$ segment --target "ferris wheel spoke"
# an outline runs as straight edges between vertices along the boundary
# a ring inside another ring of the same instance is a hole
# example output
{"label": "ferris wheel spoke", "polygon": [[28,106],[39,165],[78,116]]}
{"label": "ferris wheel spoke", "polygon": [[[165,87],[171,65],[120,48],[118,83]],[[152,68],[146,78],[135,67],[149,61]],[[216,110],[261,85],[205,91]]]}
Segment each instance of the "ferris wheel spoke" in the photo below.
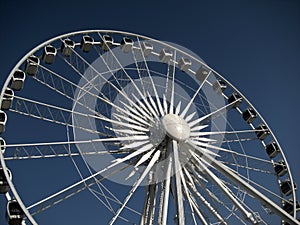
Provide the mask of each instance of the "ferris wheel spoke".
{"label": "ferris wheel spoke", "polygon": [[214,194],[214,193],[207,189],[205,189],[205,193],[206,192],[208,196],[211,201],[211,202],[215,202],[221,205],[224,209],[228,211],[229,214],[230,212],[229,216],[226,217],[226,219],[230,218],[232,215],[242,224],[247,225],[247,224],[241,216],[239,216],[236,212],[236,210],[229,207]]}
{"label": "ferris wheel spoke", "polygon": [[[39,101],[26,98],[20,96],[14,95],[14,99],[15,97],[18,101],[14,104],[16,105],[15,108],[23,104],[25,105],[27,103],[35,105],[38,105],[34,107],[43,107],[51,109],[56,110],[61,113],[68,113],[68,115],[64,116],[62,116],[64,119],[65,122],[67,120],[65,119],[71,116],[71,114],[75,114],[81,116],[87,117],[91,117],[95,119],[99,118],[99,116],[97,116],[89,114],[82,113],[72,110],[62,107]],[[32,108],[28,106],[27,106],[26,108]],[[38,110],[40,111],[44,111],[43,108],[42,110]],[[58,114],[56,113],[51,113],[54,114]]]}
{"label": "ferris wheel spoke", "polygon": [[119,102],[127,109],[129,113],[131,112],[132,113],[128,115],[134,117],[141,117],[139,118],[145,121],[148,119],[148,120],[152,120],[152,118],[139,107],[138,108],[134,107],[133,106],[122,101]]}
{"label": "ferris wheel spoke", "polygon": [[134,160],[133,162],[126,164],[120,168],[115,168],[115,170],[103,176],[102,174],[112,168],[113,168],[120,164],[118,162],[114,163],[95,173],[59,191],[54,194],[28,206],[27,209],[31,211],[33,215],[37,214],[46,210],[59,203],[60,203],[73,196],[88,188],[89,188],[97,183],[102,181],[108,178],[113,175],[118,173],[127,168],[131,166],[136,162]]}
{"label": "ferris wheel spoke", "polygon": [[[248,178],[241,174],[239,174],[239,176],[248,182],[252,185],[253,185],[253,187],[257,189],[258,188],[266,193],[267,193],[276,198],[282,201],[286,201],[286,199],[285,199],[281,196],[277,194],[260,184],[251,179]],[[254,197],[249,194],[250,193],[245,193],[252,197]],[[236,188],[235,186],[236,189],[241,188],[237,186]]]}
{"label": "ferris wheel spoke", "polygon": [[[58,74],[52,71],[47,68],[41,66],[41,75],[39,79],[36,75],[33,79],[61,95],[72,101],[91,112],[95,113],[96,114],[100,114],[83,103],[74,98],[75,88],[78,89],[85,94],[87,94],[113,106],[115,105],[112,103],[90,92],[86,89],[84,89],[75,84],[68,80],[62,77]],[[65,87],[64,86],[64,82],[67,84],[72,91],[69,93],[66,92],[67,88]],[[49,73],[51,77],[47,79],[43,71],[44,70]],[[62,86],[60,88],[57,83],[58,83]],[[58,79],[58,82],[55,82],[55,79]]]}
{"label": "ferris wheel spoke", "polygon": [[[63,60],[76,72],[77,72],[80,77],[87,82],[86,85],[87,85],[99,93],[101,93],[104,99],[105,98],[108,102],[109,100],[97,86],[100,83],[96,80],[99,79],[103,79],[108,83],[116,90],[119,92],[121,91],[122,93],[126,95],[126,93],[122,91],[122,86],[119,81],[115,76],[114,72],[118,72],[118,68],[112,70],[107,63],[101,54],[98,54],[107,67],[108,71],[103,72],[101,73],[90,63],[74,49],[72,49],[72,53],[68,62],[68,58],[64,57]],[[78,62],[81,62],[85,67],[83,68],[91,68],[96,75],[91,79],[87,79],[84,75],[80,70],[80,65],[79,67]],[[120,87],[118,88],[105,78],[104,75],[108,73],[111,74],[115,79],[116,83]],[[73,60],[74,61],[73,57],[74,58],[76,63],[72,63]]]}
{"label": "ferris wheel spoke", "polygon": [[156,118],[158,119],[159,112],[157,106],[149,92],[147,90],[147,97],[148,97],[151,104],[155,112],[156,113],[154,113]]}
{"label": "ferris wheel spoke", "polygon": [[[136,147],[138,146],[137,143],[145,144],[149,141],[143,141],[139,142],[138,140],[146,139],[146,137],[140,136],[132,136],[128,137],[117,137],[98,139],[71,141],[46,142],[26,143],[11,144],[7,144],[2,147],[9,148],[23,148],[25,152],[29,152],[34,153],[33,150],[26,151],[26,148],[36,148],[36,154],[39,154],[40,156],[45,158],[50,157],[54,154],[56,156],[64,156],[64,154],[71,154],[75,156],[78,154],[78,149],[75,147],[73,152],[68,151],[68,147],[72,145],[80,145],[97,143],[101,142],[105,142],[109,143],[110,142],[115,143],[113,142],[128,141],[137,140],[137,142],[134,142]],[[118,150],[113,150],[105,151],[98,149],[93,150],[95,151],[85,152],[80,152],[80,154],[88,154],[86,155],[93,154],[120,154],[125,153],[126,145],[124,147]],[[35,155],[26,154],[25,156],[34,158]],[[46,147],[42,150],[38,147]],[[61,149],[56,150],[57,146]],[[19,157],[16,154],[15,157]]]}
{"label": "ferris wheel spoke", "polygon": [[132,196],[135,192],[137,188],[143,180],[153,167],[155,163],[158,159],[161,153],[158,149],[156,152],[143,172],[134,184],[132,188],[127,196],[123,202],[123,203],[114,216],[109,223],[109,225],[115,224],[114,223],[119,216],[122,211],[127,204],[129,200],[130,200]]}
{"label": "ferris wheel spoke", "polygon": [[[228,224],[224,221],[226,220],[219,214],[218,210],[213,207],[200,193],[197,189],[196,186],[196,185],[192,176],[186,168],[184,166],[183,170],[186,177],[187,182],[186,183],[188,187],[191,192],[196,198],[200,200],[200,201],[208,210],[217,220],[221,222],[221,224]],[[192,171],[193,175],[195,172],[193,169]],[[194,200],[194,201],[196,205],[196,200]],[[202,184],[201,187],[202,188],[203,188]],[[199,180],[198,183],[200,182]],[[190,166],[189,167],[190,169]]]}
{"label": "ferris wheel spoke", "polygon": [[199,159],[195,154],[196,153],[191,152],[191,153],[194,158],[199,164],[199,165],[201,168],[207,175],[220,189],[233,203],[241,212],[247,220],[249,220],[252,224],[256,224],[257,222],[255,219],[255,218],[252,213],[247,210],[243,205],[223,182],[207,168],[207,166],[203,164],[202,160]]}
{"label": "ferris wheel spoke", "polygon": [[189,188],[193,193],[201,202],[210,212],[221,224],[227,225],[227,224],[224,218],[218,213],[217,209],[213,208],[213,207],[197,190],[195,186],[188,182],[187,185],[188,183]]}
{"label": "ferris wheel spoke", "polygon": [[176,53],[177,53],[175,49],[174,54],[173,60],[172,75],[171,91],[170,104],[170,108],[169,113],[172,114],[174,113],[174,102],[175,86],[175,79],[176,63]]}
{"label": "ferris wheel spoke", "polygon": [[135,100],[140,107],[138,109],[140,112],[150,120],[153,121],[153,117],[152,119],[151,114],[155,116],[156,116],[156,114],[152,108],[153,107],[147,108],[134,94],[133,92],[132,95]]}
{"label": "ferris wheel spoke", "polygon": [[[132,116],[136,119],[140,121],[141,121],[140,115],[138,113],[138,116],[129,114],[129,112],[118,106],[114,104],[92,83],[88,80],[81,74],[82,77],[86,80],[88,85],[90,85],[97,91],[102,94],[103,97],[98,96],[92,93],[88,92],[91,96],[103,101],[115,108],[116,108],[116,110],[120,111],[128,115]],[[129,101],[130,104],[136,105],[131,101],[126,92],[125,92],[121,89],[119,89],[113,84],[109,81],[89,63],[74,50],[73,51],[80,59],[81,60],[91,68],[92,68],[95,73],[97,73],[97,76],[94,77],[92,81],[99,77],[100,77],[105,80],[105,82],[109,83],[118,93],[122,94],[122,95],[125,99]],[[118,83],[120,88],[122,88],[122,87],[119,83],[117,78],[115,77],[114,73],[109,67],[107,63],[103,57],[101,56],[109,71]],[[86,90],[82,90],[85,92],[86,92]],[[149,117],[147,117],[150,119],[153,119]],[[145,121],[142,122],[145,123]]]}
{"label": "ferris wheel spoke", "polygon": [[38,119],[62,125],[68,125],[68,126],[84,130],[88,132],[95,133],[99,132],[83,127],[72,124],[71,118],[74,114],[81,117],[85,117],[91,119],[100,119],[101,117],[92,114],[82,113],[72,110],[42,102],[25,98],[18,96],[14,96],[17,100],[12,107],[10,111]]}
{"label": "ferris wheel spoke", "polygon": [[191,122],[189,121],[195,116],[196,112],[194,112],[190,114],[186,117],[185,121],[187,122]]}
{"label": "ferris wheel spoke", "polygon": [[172,146],[174,162],[175,180],[176,188],[175,186],[176,192],[175,197],[177,216],[178,214],[178,219],[177,223],[181,225],[184,225],[185,223],[185,218],[184,213],[182,189],[181,182],[182,182],[180,174],[181,167],[179,159],[178,146],[178,145],[177,141],[173,140],[167,144]]}
{"label": "ferris wheel spoke", "polygon": [[155,165],[154,165],[152,170],[149,173],[149,178],[148,176],[149,181],[147,187],[146,196],[144,206],[143,214],[141,218],[140,224],[143,225],[152,225],[156,222],[155,219],[156,202],[157,204],[156,198],[158,191],[158,183],[155,176],[155,172],[156,170]]}
{"label": "ferris wheel spoke", "polygon": [[28,113],[26,112],[13,109],[10,109],[9,111],[20,114],[21,115],[28,116],[37,119],[49,122],[60,125],[67,126],[68,126],[85,131],[85,132],[98,134],[105,135],[105,136],[107,135],[101,132],[96,131],[79,126],[74,125],[70,123],[68,123],[61,121],[56,120],[49,118],[43,116],[38,114],[36,115],[33,114],[28,112]]}
{"label": "ferris wheel spoke", "polygon": [[210,71],[200,85],[196,91],[193,96],[190,100],[187,105],[184,109],[180,114],[180,115],[183,119],[190,108],[192,104],[202,88],[208,77],[210,76],[211,72],[212,71]]}
{"label": "ferris wheel spoke", "polygon": [[181,102],[180,100],[176,107],[175,111],[175,115],[179,115],[181,107]]}
{"label": "ferris wheel spoke", "polygon": [[[119,200],[115,200],[117,199],[107,196],[105,197],[110,201],[119,205],[120,205],[123,203]],[[142,214],[134,209],[128,206],[125,206],[125,210],[126,209],[132,212],[137,215],[141,216]],[[96,190],[91,190],[91,191],[95,197],[97,195],[103,197],[104,197],[104,194]],[[124,217],[120,216],[119,218],[126,222],[130,222],[130,220]],[[115,214],[115,211],[114,211],[110,209],[107,209],[111,211],[111,213]],[[101,202],[102,204],[104,203],[102,202]],[[90,187],[89,189],[91,189]],[[98,196],[97,198],[99,198]]]}
{"label": "ferris wheel spoke", "polygon": [[[147,106],[151,108],[151,107],[147,99],[146,98],[146,97],[141,91],[136,84],[136,83],[127,72],[123,67],[119,60],[118,59],[118,58],[114,53],[108,45],[108,49],[110,53],[113,57],[116,62],[120,67],[120,71],[121,69],[129,80],[130,80],[131,84],[132,84],[139,95],[144,101]],[[98,34],[103,41],[103,36],[98,32]]]}
{"label": "ferris wheel spoke", "polygon": [[150,124],[145,121],[144,122],[142,125],[140,122],[130,118],[128,116],[124,116],[120,114],[116,113],[113,113],[112,116],[119,121],[125,122],[136,125],[140,127],[144,127],[145,129],[145,125],[148,127],[150,127]]}
{"label": "ferris wheel spoke", "polygon": [[[108,204],[106,203],[98,196],[105,196],[106,199],[108,199],[106,195],[103,194],[98,192],[99,191],[93,190],[91,188],[87,189],[92,193],[93,197],[94,195],[96,199],[103,205],[113,214],[115,213],[115,212],[110,205],[106,205]],[[119,217],[119,218],[124,221],[128,223],[131,222],[128,219],[122,216]],[[129,209],[129,207],[126,208]]]}
{"label": "ferris wheel spoke", "polygon": [[[192,143],[197,146],[201,148],[198,148],[205,151],[207,151],[204,147],[210,148],[216,150],[223,151],[223,152],[232,154],[238,156],[243,157],[247,159],[252,159],[256,161],[264,163],[270,164],[274,165],[272,164],[274,163],[269,160],[265,160],[267,159],[260,158],[256,156],[252,156],[248,154],[240,153],[236,151],[229,149],[228,149],[221,147],[215,146],[211,144],[200,142],[196,142],[191,140]],[[200,147],[201,146],[203,147]]]}
{"label": "ferris wheel spoke", "polygon": [[[192,189],[193,192],[196,191],[196,193],[194,193],[195,196],[200,199],[200,200],[213,215],[222,223],[222,221],[224,221],[223,224],[227,224],[225,220],[226,218],[219,213],[221,210],[219,206],[215,203],[217,202],[219,203],[231,213],[231,210],[217,197],[216,197],[214,193],[213,193],[206,187],[204,185],[201,181],[203,179],[200,179],[194,176],[195,177],[192,177],[195,184],[194,186],[190,182],[189,185],[192,185]],[[207,200],[198,192],[197,187],[198,187],[205,192],[207,197],[210,200]],[[195,172],[196,174],[195,170],[192,170],[194,174]],[[209,181],[205,181],[206,184]],[[238,218],[242,221],[239,217]]]}
{"label": "ferris wheel spoke", "polygon": [[[260,130],[252,129],[250,130],[242,130],[226,131],[228,130],[220,131],[216,131],[202,132],[197,134],[200,136],[217,135],[225,135],[224,139],[230,139],[229,137],[233,135],[233,136],[240,135],[245,135],[241,137],[241,139],[249,137],[250,139],[256,133],[254,132],[261,131],[267,131],[265,130]],[[191,128],[191,131],[195,129],[193,128],[195,127]]]}
{"label": "ferris wheel spoke", "polygon": [[137,40],[139,44],[139,48],[145,65],[148,75],[149,78],[151,83],[156,100],[157,104],[158,104],[158,108],[161,115],[161,116],[165,115],[163,111],[163,108],[161,103],[160,100],[156,87],[156,85],[155,85],[150,71],[148,65],[147,60],[145,58],[144,51],[143,53],[141,43],[139,37],[137,37]]}
{"label": "ferris wheel spoke", "polygon": [[[194,194],[198,198],[200,198],[200,200],[205,206],[218,220],[223,221],[224,221],[223,224],[227,224],[225,220],[229,218],[227,217],[223,217],[218,211],[222,211],[219,206],[217,206],[216,202],[223,206],[229,213],[235,216],[238,220],[244,224],[246,224],[243,220],[242,218],[241,218],[231,209],[212,192],[204,185],[209,182],[196,172],[193,168],[189,167],[193,173],[194,174],[198,175],[193,177],[193,180],[195,184],[194,187],[198,186],[203,190],[206,192],[207,196],[209,199],[209,201],[205,202],[205,198],[196,190],[198,189],[194,190],[197,192]],[[195,161],[195,164],[198,165],[198,161]],[[218,224],[223,222],[219,222],[215,224]],[[203,169],[199,168],[197,168],[201,170]],[[220,181],[224,182],[223,180]],[[201,183],[204,182],[205,184]]]}
{"label": "ferris wheel spoke", "polygon": [[[240,100],[240,98],[228,104],[212,112],[193,121],[188,123],[191,128],[203,121],[210,118],[215,118],[223,114],[229,110],[230,109],[231,109],[234,104]],[[189,107],[187,107],[186,106],[185,111],[187,111],[186,109]],[[179,115],[182,116],[183,114],[183,113]]]}
{"label": "ferris wheel spoke", "polygon": [[142,68],[141,69],[137,59],[136,54],[135,52],[137,51],[133,48],[132,47],[131,51],[134,61],[137,72],[138,72],[139,80],[140,81],[143,93],[143,96],[146,96],[146,86],[144,84],[143,77],[141,73],[141,72],[145,71]]}
{"label": "ferris wheel spoke", "polygon": [[[172,167],[172,157],[168,157],[165,162],[165,167],[168,169],[164,170],[163,183],[161,195],[159,213],[158,220],[158,222],[159,220],[161,225],[166,225],[167,223],[168,209],[170,190],[171,177]],[[172,146],[168,145],[168,151],[170,152],[171,149],[169,148]]]}
{"label": "ferris wheel spoke", "polygon": [[228,165],[239,168],[250,170],[263,173],[270,174],[275,174],[274,171],[264,169],[253,167],[252,167],[245,165],[240,165],[240,164],[227,161],[223,160],[221,160],[219,161],[226,165]]}
{"label": "ferris wheel spoke", "polygon": [[[120,84],[120,89],[117,87],[106,78],[95,68],[90,64],[75,51],[73,50],[76,55],[84,62],[97,74],[107,83],[111,86],[126,99],[129,103],[135,107],[135,108],[139,109],[141,108],[137,106],[136,103],[131,100],[128,96],[126,92],[121,89],[122,86]],[[98,96],[95,97],[101,100],[102,100],[115,107],[119,110],[125,113],[127,113],[126,111],[119,107],[116,107],[115,104],[114,104],[109,101],[105,99],[103,99]],[[118,81],[118,80],[115,76],[113,71],[112,71],[107,63],[103,57],[101,55],[101,57],[103,61],[107,67],[112,76]],[[125,71],[123,67],[122,67],[125,72],[126,72],[127,76],[128,76],[127,72]],[[150,120],[153,118],[149,118]],[[97,90],[99,91],[98,88]],[[138,113],[137,115],[139,115]]]}
{"label": "ferris wheel spoke", "polygon": [[195,201],[187,185],[187,183],[184,175],[183,174],[183,168],[179,171],[178,171],[180,174],[181,181],[185,196],[189,204],[189,205],[191,212],[192,217],[195,225],[196,224],[197,224],[195,216],[195,211],[202,224],[208,224],[205,219],[205,217],[201,211],[198,205]]}
{"label": "ferris wheel spoke", "polygon": [[113,161],[114,162],[120,163],[128,160],[133,158],[134,157],[135,157],[149,151],[154,147],[152,143],[146,142],[145,144],[130,154],[122,158],[118,158]]}
{"label": "ferris wheel spoke", "polygon": [[[127,94],[123,91],[122,90],[123,87],[122,86],[119,82],[114,72],[118,71],[119,68],[117,68],[111,69],[107,62],[104,58],[103,55],[96,51],[109,71],[102,73],[101,73],[90,63],[83,57],[74,49],[72,49],[72,54],[73,52],[75,56],[89,68],[93,70],[94,73],[96,73],[95,79],[94,80],[98,79],[99,77],[112,86],[115,90],[124,95],[126,95]],[[110,73],[116,82],[118,84],[119,88],[112,83],[106,78],[105,78],[103,74],[108,72],[109,73]],[[99,92],[101,91],[92,83],[81,74],[80,74],[87,83],[89,84]],[[65,62],[69,64],[75,71],[78,71],[78,69],[76,68],[65,59]]]}
{"label": "ferris wheel spoke", "polygon": [[[237,183],[239,186],[253,196],[261,202],[268,207],[275,213],[279,215],[286,221],[292,223],[296,223],[296,219],[294,218],[275,203],[269,198],[259,191],[251,186],[247,181],[240,177],[236,174],[229,168],[217,160],[213,158],[208,154],[203,151],[202,150],[202,154],[206,158],[204,159],[209,161],[211,166],[212,166],[229,179],[233,182]],[[196,154],[192,152],[193,156]],[[207,167],[204,167],[204,169],[207,169]],[[200,164],[203,165],[202,161]]]}
{"label": "ferris wheel spoke", "polygon": [[163,101],[164,115],[167,115],[168,113],[168,105],[165,93],[163,96]]}

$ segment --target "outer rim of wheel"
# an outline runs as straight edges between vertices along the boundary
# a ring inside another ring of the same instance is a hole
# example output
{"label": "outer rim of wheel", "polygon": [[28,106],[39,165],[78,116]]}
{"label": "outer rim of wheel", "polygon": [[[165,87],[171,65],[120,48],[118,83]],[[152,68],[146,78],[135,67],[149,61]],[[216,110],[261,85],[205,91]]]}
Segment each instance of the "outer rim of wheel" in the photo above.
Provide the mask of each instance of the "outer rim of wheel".
{"label": "outer rim of wheel", "polygon": [[[158,43],[175,50],[191,58],[199,63],[199,64],[204,65],[216,75],[220,78],[225,81],[227,85],[228,85],[240,95],[247,104],[249,106],[254,109],[256,109],[241,92],[215,70],[188,53],[184,52],[180,49],[161,41],[154,39],[141,35],[133,33],[113,30],[99,30],[89,30],[77,31],[60,35],[50,39],[40,44],[27,53],[24,57],[21,58],[11,71],[4,84],[0,96],[0,102],[1,104],[6,87],[8,87],[10,80],[17,69],[25,62],[28,57],[45,46],[49,44],[62,38],[70,37],[76,35],[93,33],[97,32],[106,33],[113,33],[127,35],[131,36],[135,36]],[[255,110],[259,118],[267,127],[273,140],[276,142],[279,148],[282,158],[286,163],[287,170],[288,176],[292,184],[294,183],[292,175],[290,168],[283,151],[280,145],[272,131],[266,122],[257,110]],[[7,179],[8,182],[13,195],[19,203],[21,207],[29,221],[33,224],[38,224],[26,208],[17,191],[14,186],[13,182],[9,179]],[[4,173],[7,178],[9,177],[4,157],[2,151],[0,157],[2,168],[4,169]],[[293,200],[296,203],[296,193],[294,187],[292,190]],[[278,185],[280,185],[281,180],[277,176]],[[296,206],[294,203],[294,216],[296,213]],[[265,143],[262,140],[261,143]]]}

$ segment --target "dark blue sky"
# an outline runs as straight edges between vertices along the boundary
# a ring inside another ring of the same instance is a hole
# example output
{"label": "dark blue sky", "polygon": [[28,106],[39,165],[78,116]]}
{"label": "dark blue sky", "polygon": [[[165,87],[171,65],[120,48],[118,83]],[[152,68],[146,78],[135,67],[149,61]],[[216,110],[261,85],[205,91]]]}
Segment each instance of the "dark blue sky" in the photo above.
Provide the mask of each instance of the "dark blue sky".
{"label": "dark blue sky", "polygon": [[[118,0],[110,1],[93,1],[89,0],[79,1],[11,1],[5,0],[0,2],[0,40],[1,46],[0,81],[1,87],[10,71],[23,55],[40,43],[56,35],[78,30],[93,29],[111,29],[128,31],[179,44],[188,48],[200,56],[209,65],[221,74],[240,90],[256,108],[268,123],[283,148],[297,183],[300,185],[300,143],[299,139],[300,117],[300,103],[299,99],[300,79],[300,0],[257,0],[167,1],[122,1]],[[5,203],[1,199],[0,206]],[[1,211],[0,216],[5,212]]]}

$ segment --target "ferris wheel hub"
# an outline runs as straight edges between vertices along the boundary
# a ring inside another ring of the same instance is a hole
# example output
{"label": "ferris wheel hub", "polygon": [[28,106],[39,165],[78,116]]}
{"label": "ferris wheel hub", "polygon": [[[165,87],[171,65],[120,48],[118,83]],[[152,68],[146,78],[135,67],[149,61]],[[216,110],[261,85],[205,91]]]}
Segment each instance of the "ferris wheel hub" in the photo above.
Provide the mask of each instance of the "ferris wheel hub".
{"label": "ferris wheel hub", "polygon": [[183,141],[189,138],[190,134],[190,128],[188,124],[184,119],[177,115],[173,114],[168,114],[163,117],[162,122],[163,127],[166,132],[167,135],[173,139],[179,141]]}

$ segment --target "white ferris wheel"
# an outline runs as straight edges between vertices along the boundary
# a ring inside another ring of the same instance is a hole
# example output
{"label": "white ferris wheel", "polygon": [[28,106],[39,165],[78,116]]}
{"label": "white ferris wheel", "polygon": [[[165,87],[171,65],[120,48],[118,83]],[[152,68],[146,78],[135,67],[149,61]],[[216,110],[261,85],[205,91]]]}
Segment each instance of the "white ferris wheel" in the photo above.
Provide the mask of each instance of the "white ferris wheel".
{"label": "white ferris wheel", "polygon": [[8,76],[2,89],[0,104],[0,146],[1,150],[0,191],[7,199],[7,224],[56,224],[110,224],[162,225],[171,224],[185,225],[206,224],[214,225],[237,224],[300,224],[296,214],[300,207],[296,197],[296,186],[283,151],[267,124],[250,102],[230,83],[195,54],[180,46],[131,33],[111,30],[88,30],[61,35],[44,42],[25,55],[16,65]]}

